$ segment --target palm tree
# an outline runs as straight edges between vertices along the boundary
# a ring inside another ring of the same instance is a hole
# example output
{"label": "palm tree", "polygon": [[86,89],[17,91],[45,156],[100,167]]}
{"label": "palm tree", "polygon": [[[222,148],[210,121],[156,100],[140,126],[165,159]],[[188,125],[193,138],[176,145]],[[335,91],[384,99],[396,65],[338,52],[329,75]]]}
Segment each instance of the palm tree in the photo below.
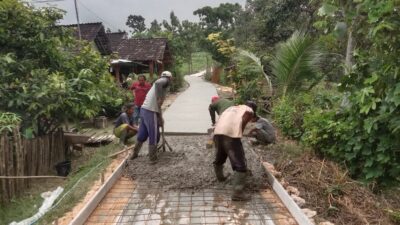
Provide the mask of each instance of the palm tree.
{"label": "palm tree", "polygon": [[319,72],[320,63],[323,55],[319,47],[319,44],[310,39],[306,34],[296,31],[287,41],[278,45],[276,54],[271,62],[272,68],[272,73],[281,96],[285,96],[288,92],[292,92],[308,90],[310,89],[321,80],[322,76]]}

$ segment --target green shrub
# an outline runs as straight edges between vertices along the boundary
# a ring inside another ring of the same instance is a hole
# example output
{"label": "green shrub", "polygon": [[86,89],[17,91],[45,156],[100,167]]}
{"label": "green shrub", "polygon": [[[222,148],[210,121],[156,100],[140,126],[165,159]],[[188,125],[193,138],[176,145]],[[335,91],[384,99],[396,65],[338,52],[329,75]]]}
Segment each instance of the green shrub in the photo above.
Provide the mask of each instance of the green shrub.
{"label": "green shrub", "polygon": [[301,129],[302,121],[302,112],[296,109],[295,102],[288,97],[284,97],[283,99],[279,100],[277,104],[276,103],[272,110],[274,120],[276,124],[280,129],[283,134],[288,137],[295,139],[299,139],[302,134],[302,127]]}

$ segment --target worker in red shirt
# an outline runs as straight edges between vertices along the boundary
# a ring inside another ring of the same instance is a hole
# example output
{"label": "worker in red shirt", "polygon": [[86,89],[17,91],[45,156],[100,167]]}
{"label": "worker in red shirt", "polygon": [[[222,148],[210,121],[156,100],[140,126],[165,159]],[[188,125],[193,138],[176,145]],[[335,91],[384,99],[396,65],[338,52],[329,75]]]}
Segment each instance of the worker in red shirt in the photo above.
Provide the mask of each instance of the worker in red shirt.
{"label": "worker in red shirt", "polygon": [[139,124],[140,110],[143,103],[147,94],[147,93],[151,88],[151,83],[150,85],[147,81],[146,83],[146,77],[143,75],[138,75],[138,81],[133,83],[131,87],[130,86],[130,90],[133,90],[134,98],[135,96],[134,103],[135,105],[133,117],[134,117],[134,124],[137,125]]}

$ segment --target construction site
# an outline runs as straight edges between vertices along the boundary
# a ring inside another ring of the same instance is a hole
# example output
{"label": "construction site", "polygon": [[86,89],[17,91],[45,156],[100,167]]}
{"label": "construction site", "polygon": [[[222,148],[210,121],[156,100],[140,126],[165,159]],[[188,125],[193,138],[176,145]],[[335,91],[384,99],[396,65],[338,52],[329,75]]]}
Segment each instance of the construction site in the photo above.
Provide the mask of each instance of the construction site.
{"label": "construction site", "polygon": [[[74,214],[57,221],[62,224],[210,224],[278,224],[282,225],[311,224],[308,218],[274,177],[273,173],[252,148],[248,140],[243,142],[247,160],[249,177],[246,186],[246,190],[251,196],[251,200],[236,202],[230,199],[232,188],[232,169],[228,162],[223,169],[228,178],[225,182],[220,182],[216,179],[212,165],[215,155],[215,148],[207,148],[207,143],[210,139],[207,129],[210,119],[207,110],[211,96],[216,95],[216,88],[211,84],[204,81],[200,74],[184,77],[190,86],[177,97],[164,113],[165,125],[165,137],[170,148],[159,149],[157,164],[150,164],[147,156],[148,150],[146,146],[141,150],[138,158],[130,160],[126,151],[116,155],[115,161],[120,164],[113,163],[112,171],[107,174],[98,190],[84,200],[80,210],[74,210]],[[190,100],[196,96],[196,101],[190,105]],[[188,110],[193,110],[189,117]]]}

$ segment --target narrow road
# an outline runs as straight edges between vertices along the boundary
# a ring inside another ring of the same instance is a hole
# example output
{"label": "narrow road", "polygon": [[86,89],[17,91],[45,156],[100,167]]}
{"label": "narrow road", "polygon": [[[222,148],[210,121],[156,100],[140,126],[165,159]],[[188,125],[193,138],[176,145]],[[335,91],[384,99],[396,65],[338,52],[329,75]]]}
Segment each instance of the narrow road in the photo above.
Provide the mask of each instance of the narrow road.
{"label": "narrow road", "polygon": [[[128,163],[123,175],[102,200],[85,224],[89,225],[136,224],[150,225],[167,224],[212,224],[219,225],[223,224],[242,225],[293,225],[297,224],[279,199],[272,190],[265,177],[265,172],[258,156],[252,151],[246,151],[248,166],[251,172],[247,184],[247,191],[252,197],[250,201],[242,202],[232,202],[230,198],[232,187],[232,182],[230,178],[225,182],[217,182],[212,165],[214,157],[214,149],[209,149],[205,147],[208,136],[195,134],[205,134],[210,125],[208,106],[212,96],[217,94],[216,90],[213,85],[196,76],[186,76],[185,79],[191,86],[177,98],[164,114],[165,132],[179,134],[166,137],[173,148],[173,152],[159,152],[157,165],[148,164],[147,149],[143,149],[138,158]],[[234,174],[228,161],[224,169],[226,174]],[[245,139],[243,143],[246,150],[252,148]]]}
{"label": "narrow road", "polygon": [[208,106],[210,103],[212,96],[217,95],[217,92],[215,88],[212,84],[205,81],[200,77],[194,75],[192,76],[185,76],[185,79],[188,83],[190,85],[188,89],[178,96],[174,103],[165,111],[163,115],[165,123],[165,132],[170,133],[181,133],[202,134],[207,133],[207,129],[210,128],[211,122],[208,110]]}

